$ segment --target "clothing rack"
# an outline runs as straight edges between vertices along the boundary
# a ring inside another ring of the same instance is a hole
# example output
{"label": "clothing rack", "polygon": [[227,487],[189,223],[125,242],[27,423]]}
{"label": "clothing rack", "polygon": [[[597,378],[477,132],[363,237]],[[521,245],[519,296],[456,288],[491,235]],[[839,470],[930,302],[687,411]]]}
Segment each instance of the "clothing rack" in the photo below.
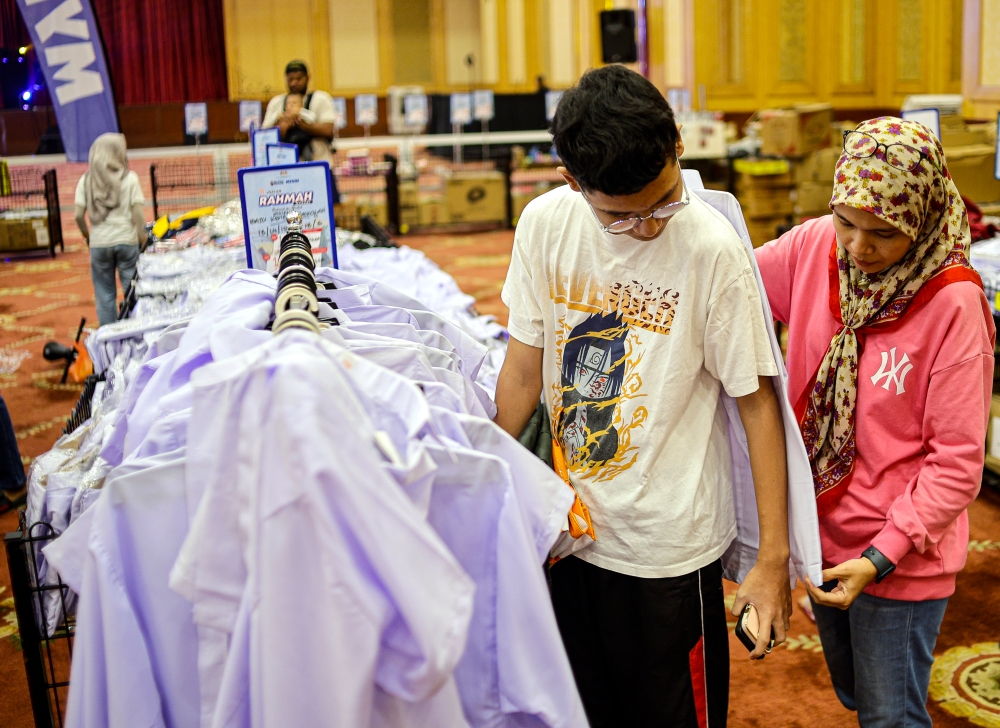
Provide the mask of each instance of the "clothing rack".
{"label": "clothing rack", "polygon": [[71,433],[87,420],[91,417],[93,396],[98,382],[105,382],[105,373],[88,375],[84,383],[84,387],[74,409],[62,431],[63,435]]}

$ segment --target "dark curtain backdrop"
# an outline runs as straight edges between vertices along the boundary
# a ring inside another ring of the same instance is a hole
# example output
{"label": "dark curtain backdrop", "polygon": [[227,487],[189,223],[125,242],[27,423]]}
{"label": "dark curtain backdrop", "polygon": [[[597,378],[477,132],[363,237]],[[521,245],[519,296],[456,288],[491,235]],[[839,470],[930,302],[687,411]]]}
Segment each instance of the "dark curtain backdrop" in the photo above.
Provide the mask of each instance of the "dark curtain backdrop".
{"label": "dark curtain backdrop", "polygon": [[[120,104],[152,104],[172,102],[223,100],[228,99],[222,0],[91,0],[102,33],[113,82],[116,101]],[[13,48],[30,42],[15,0],[0,0],[0,46]]]}

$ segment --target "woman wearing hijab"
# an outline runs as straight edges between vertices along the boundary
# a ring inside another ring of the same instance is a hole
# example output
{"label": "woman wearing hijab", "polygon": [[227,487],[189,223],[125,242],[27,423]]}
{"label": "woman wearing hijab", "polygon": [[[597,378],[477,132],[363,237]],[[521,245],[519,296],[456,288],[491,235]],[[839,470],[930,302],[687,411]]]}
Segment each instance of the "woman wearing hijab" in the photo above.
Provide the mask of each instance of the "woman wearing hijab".
{"label": "woman wearing hijab", "polygon": [[926,703],[935,643],[956,576],[965,564],[968,540],[967,507],[979,492],[992,384],[995,329],[980,279],[969,263],[970,232],[965,206],[948,172],[941,145],[926,126],[890,117],[868,120],[844,136],[844,150],[837,164],[830,216],[809,221],[755,251],[773,313],[788,329],[789,383],[814,476],[824,558],[823,586],[807,584],[834,688],[844,707],[857,711],[861,727],[931,726]]}
{"label": "woman wearing hijab", "polygon": [[[75,218],[83,236],[90,248],[91,270],[99,322],[101,326],[117,320],[115,269],[124,292],[134,275],[139,252],[139,242],[145,237],[143,208],[144,200],[137,174],[128,169],[125,136],[117,133],[107,133],[98,137],[92,144],[89,154],[89,169],[79,181],[75,195]],[[87,217],[91,223],[88,230]]]}

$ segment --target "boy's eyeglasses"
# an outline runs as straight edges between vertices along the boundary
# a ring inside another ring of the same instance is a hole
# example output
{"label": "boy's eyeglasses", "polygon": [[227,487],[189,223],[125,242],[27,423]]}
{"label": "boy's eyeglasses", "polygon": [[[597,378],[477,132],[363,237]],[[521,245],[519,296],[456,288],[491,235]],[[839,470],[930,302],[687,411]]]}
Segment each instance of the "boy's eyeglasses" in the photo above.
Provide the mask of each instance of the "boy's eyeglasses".
{"label": "boy's eyeglasses", "polygon": [[872,136],[864,132],[856,131],[845,131],[843,148],[846,153],[854,158],[863,159],[876,156],[879,149],[884,150],[884,157],[876,157],[884,160],[887,164],[903,171],[912,172],[926,159],[932,168],[936,168],[927,155],[921,151],[911,146],[899,143],[887,145],[881,144]]}
{"label": "boy's eyeglasses", "polygon": [[689,204],[690,200],[689,191],[681,180],[682,197],[679,201],[668,203],[653,210],[649,215],[625,218],[614,222],[609,225],[605,225],[600,221],[596,211],[585,193],[581,193],[586,201],[603,232],[615,235],[626,234],[637,228],[646,220],[651,219],[664,220],[676,214]]}

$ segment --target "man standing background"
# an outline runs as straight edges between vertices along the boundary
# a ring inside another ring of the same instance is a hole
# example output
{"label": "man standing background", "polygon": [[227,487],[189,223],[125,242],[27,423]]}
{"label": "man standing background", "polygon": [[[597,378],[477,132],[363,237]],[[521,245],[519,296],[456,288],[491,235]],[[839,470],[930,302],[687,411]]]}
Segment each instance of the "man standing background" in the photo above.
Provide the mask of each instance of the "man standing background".
{"label": "man standing background", "polygon": [[[290,134],[294,136],[306,135],[311,138],[310,144],[312,161],[325,161],[329,163],[332,159],[331,143],[334,133],[335,116],[332,98],[329,93],[321,90],[308,91],[309,76],[306,64],[299,60],[293,60],[286,65],[285,72],[288,93],[275,96],[268,104],[261,128],[278,127],[283,141],[287,141]],[[301,108],[289,108],[288,99],[289,95],[302,97]]]}

